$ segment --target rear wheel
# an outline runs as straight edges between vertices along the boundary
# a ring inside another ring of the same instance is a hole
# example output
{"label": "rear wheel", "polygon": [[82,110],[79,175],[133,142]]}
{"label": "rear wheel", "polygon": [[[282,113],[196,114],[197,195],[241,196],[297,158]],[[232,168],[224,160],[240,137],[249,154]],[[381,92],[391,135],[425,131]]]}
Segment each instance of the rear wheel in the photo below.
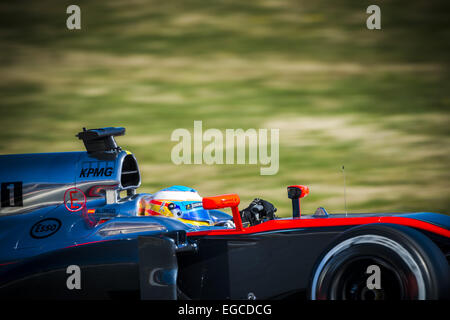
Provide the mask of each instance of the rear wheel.
{"label": "rear wheel", "polygon": [[449,290],[449,267],[445,257],[440,250],[428,237],[413,229],[399,225],[377,224],[356,227],[349,230],[336,240],[319,260],[313,273],[310,294],[311,299],[352,300],[382,300],[423,299],[439,299],[446,298]]}

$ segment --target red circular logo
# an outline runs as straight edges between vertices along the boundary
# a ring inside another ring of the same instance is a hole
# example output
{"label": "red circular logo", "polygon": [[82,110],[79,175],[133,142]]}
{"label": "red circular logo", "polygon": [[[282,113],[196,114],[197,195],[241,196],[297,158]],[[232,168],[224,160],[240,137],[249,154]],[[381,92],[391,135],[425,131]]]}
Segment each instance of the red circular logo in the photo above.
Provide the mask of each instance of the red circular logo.
{"label": "red circular logo", "polygon": [[79,189],[74,187],[72,188],[67,189],[64,195],[64,204],[67,210],[71,212],[76,212],[82,210],[86,205],[86,197],[84,193]]}

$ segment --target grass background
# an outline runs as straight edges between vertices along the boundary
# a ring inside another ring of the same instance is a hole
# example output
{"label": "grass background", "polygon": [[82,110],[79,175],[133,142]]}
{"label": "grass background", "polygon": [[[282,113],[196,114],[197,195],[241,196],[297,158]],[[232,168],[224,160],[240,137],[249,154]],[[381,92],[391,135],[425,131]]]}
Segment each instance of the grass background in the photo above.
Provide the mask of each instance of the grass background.
{"label": "grass background", "polygon": [[[448,24],[449,2],[435,0],[418,2],[398,0],[369,1],[231,0],[186,0],[32,1],[0,2],[0,153],[52,152],[82,150],[82,143],[73,136],[83,127],[125,126],[128,135],[117,138],[119,145],[134,152],[139,162],[143,181],[140,192],[151,192],[177,183],[196,188],[203,196],[239,192],[244,206],[257,195],[275,203],[281,216],[291,215],[285,187],[291,184],[307,184],[312,191],[302,204],[304,212],[312,212],[320,205],[332,212],[344,212],[342,164],[346,169],[348,212],[450,211],[449,167],[450,161],[450,85],[449,78],[450,30]],[[258,165],[174,165],[169,157],[175,142],[169,141],[172,130],[185,127],[192,132],[194,120],[202,120],[204,129],[280,128],[280,170],[275,176],[261,176]],[[66,7],[74,3],[81,7],[82,30],[69,32],[66,27]],[[371,3],[381,6],[382,30],[367,30],[365,10]]]}

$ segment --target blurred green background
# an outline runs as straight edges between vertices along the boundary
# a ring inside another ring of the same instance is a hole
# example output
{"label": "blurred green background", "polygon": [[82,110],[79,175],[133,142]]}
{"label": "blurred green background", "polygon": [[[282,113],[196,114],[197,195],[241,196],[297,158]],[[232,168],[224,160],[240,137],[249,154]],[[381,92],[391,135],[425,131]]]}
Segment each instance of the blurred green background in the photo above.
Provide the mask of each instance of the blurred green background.
{"label": "blurred green background", "polygon": [[[31,1],[0,3],[0,154],[83,150],[82,143],[74,136],[82,127],[125,126],[128,134],[117,139],[119,145],[134,152],[140,164],[143,182],[140,192],[151,192],[177,183],[196,188],[203,196],[239,192],[244,206],[256,196],[275,202],[281,216],[290,215],[290,202],[286,195],[286,185],[307,184],[312,191],[302,204],[304,212],[312,213],[320,204],[332,212],[344,212],[342,164],[346,169],[348,212],[411,211],[431,211],[448,213],[450,206],[449,168],[450,164],[450,85],[449,78],[450,30],[448,26],[449,1],[393,1],[185,0]],[[169,140],[172,130],[185,127],[192,132],[194,120],[203,120],[203,129],[280,128],[280,170],[275,176],[260,176],[260,165],[176,165],[171,162],[171,150],[176,143]],[[66,27],[66,7],[75,3],[81,7],[81,31],[69,31]],[[380,5],[382,30],[368,30],[366,8],[371,4]]]}

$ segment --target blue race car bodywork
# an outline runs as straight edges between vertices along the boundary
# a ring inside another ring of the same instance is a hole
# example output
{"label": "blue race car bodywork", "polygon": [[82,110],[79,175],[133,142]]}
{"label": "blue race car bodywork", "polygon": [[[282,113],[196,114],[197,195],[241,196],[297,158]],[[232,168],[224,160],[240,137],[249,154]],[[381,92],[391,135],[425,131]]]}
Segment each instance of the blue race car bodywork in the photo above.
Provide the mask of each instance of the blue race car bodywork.
{"label": "blue race car bodywork", "polygon": [[[293,202],[293,219],[273,219],[254,225],[243,225],[238,209],[239,199],[236,195],[204,198],[203,204],[213,222],[211,226],[196,226],[172,217],[143,215],[148,194],[136,194],[141,182],[138,165],[134,155],[117,147],[113,137],[124,134],[124,128],[105,128],[80,132],[78,136],[85,144],[87,151],[39,154],[0,155],[1,206],[0,211],[0,296],[12,298],[106,299],[117,298],[170,299],[182,298],[213,299],[246,299],[250,296],[264,299],[299,295],[304,298],[323,299],[365,298],[367,290],[346,291],[349,285],[360,286],[365,275],[360,264],[379,263],[387,276],[400,279],[398,285],[383,284],[387,289],[377,291],[377,295],[385,298],[436,299],[444,298],[449,289],[450,221],[449,216],[432,213],[328,215],[323,208],[311,216],[300,216],[298,200],[305,195],[303,186],[291,186],[288,193]],[[80,288],[71,288],[67,281],[73,266],[81,270],[82,280]],[[344,277],[345,273],[329,273],[347,266],[352,274],[361,274],[360,278]],[[235,228],[225,228],[220,222],[234,220]],[[232,207],[233,217],[217,209]],[[342,261],[344,253],[356,262]],[[406,252],[397,257],[399,246]],[[341,246],[355,238],[352,246]]]}

